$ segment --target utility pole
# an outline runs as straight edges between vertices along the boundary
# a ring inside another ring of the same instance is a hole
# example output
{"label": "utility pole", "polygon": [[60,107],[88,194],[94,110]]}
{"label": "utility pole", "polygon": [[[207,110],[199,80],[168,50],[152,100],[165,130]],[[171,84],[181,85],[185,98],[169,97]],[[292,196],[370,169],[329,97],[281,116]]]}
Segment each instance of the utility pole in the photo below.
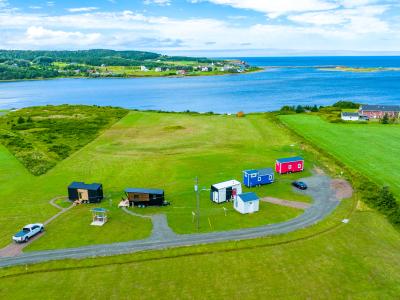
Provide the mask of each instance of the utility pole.
{"label": "utility pole", "polygon": [[196,176],[195,182],[195,186],[196,198],[197,218],[197,231],[199,231],[200,223],[200,203],[199,186],[198,177]]}

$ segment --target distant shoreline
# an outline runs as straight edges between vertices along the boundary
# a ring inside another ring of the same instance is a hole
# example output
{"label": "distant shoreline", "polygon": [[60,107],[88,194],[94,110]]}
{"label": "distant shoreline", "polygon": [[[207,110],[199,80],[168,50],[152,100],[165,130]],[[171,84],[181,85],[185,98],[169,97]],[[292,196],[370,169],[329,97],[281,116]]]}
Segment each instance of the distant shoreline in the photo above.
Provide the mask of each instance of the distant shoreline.
{"label": "distant shoreline", "polygon": [[154,76],[156,75],[142,76],[96,76],[91,77],[83,76],[71,76],[63,77],[63,76],[47,78],[20,79],[0,80],[0,83],[5,82],[13,82],[36,81],[42,81],[62,79],[131,79],[154,78],[181,78],[200,77],[223,76],[228,76],[233,75],[233,76],[249,74],[253,73],[262,72],[267,69],[263,67],[257,67],[257,68],[240,73],[229,73],[205,74],[200,74],[178,75],[166,75]]}

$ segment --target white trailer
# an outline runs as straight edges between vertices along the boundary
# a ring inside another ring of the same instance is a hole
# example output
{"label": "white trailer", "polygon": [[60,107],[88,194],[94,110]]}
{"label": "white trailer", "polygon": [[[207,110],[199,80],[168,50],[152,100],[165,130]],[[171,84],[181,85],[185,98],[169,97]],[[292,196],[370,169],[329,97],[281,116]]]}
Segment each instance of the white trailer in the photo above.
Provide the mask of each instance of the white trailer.
{"label": "white trailer", "polygon": [[243,214],[253,213],[259,211],[259,200],[258,196],[254,193],[248,192],[250,193],[247,193],[239,194],[235,200],[234,201],[234,209]]}
{"label": "white trailer", "polygon": [[231,180],[219,183],[218,183],[211,186],[210,197],[211,200],[216,203],[222,203],[228,201],[235,200],[237,196],[237,195],[242,193],[242,189],[241,184],[239,181],[235,180]]}

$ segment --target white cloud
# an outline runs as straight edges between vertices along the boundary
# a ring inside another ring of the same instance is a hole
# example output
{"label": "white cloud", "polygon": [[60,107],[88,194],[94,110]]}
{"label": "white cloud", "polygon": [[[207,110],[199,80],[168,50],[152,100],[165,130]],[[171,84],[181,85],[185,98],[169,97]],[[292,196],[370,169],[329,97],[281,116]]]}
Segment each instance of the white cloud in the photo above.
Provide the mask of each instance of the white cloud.
{"label": "white cloud", "polygon": [[98,10],[98,7],[81,7],[77,8],[71,8],[67,9],[68,11],[73,13],[78,12],[89,12],[93,11]]}
{"label": "white cloud", "polygon": [[359,33],[364,33],[385,32],[389,30],[389,26],[386,22],[381,20],[380,17],[388,8],[387,6],[379,5],[373,6],[362,6],[349,9],[343,9],[321,12],[313,12],[296,15],[292,15],[288,16],[288,19],[299,23],[305,23],[318,26],[333,25],[339,25],[346,29],[354,34]]}
{"label": "white cloud", "polygon": [[[337,8],[339,7],[339,4],[331,1],[325,0],[201,0],[203,1],[207,1],[215,4],[233,6],[231,7],[242,9],[248,9],[264,13],[270,18],[274,18],[291,13],[296,12],[319,11]],[[195,3],[202,1],[196,0],[190,2]]]}
{"label": "white cloud", "polygon": [[153,4],[163,6],[167,6],[171,5],[171,0],[144,0],[143,3],[147,5],[149,5]]}
{"label": "white cloud", "polygon": [[9,4],[7,0],[0,0],[0,9],[3,8],[7,7]]}
{"label": "white cloud", "polygon": [[[90,33],[86,34],[78,31],[72,32],[57,30],[53,30],[47,29],[41,26],[29,26],[25,33],[25,39],[19,43],[35,45],[35,46],[44,44],[50,46],[56,46],[87,45],[91,45],[96,43],[101,40],[101,33]],[[15,42],[18,43],[18,41]]]}
{"label": "white cloud", "polygon": [[238,25],[238,20],[225,19],[199,18],[178,19],[167,17],[156,17],[130,11],[102,12],[98,11],[56,15],[49,15],[42,13],[28,13],[16,12],[0,13],[0,48],[13,48],[36,49],[54,48],[61,49],[91,48],[138,49],[162,52],[166,51],[193,50],[242,49],[272,49],[329,50],[398,50],[400,43],[399,25],[395,24],[388,24],[379,18],[386,10],[387,6],[368,5],[349,8],[342,6],[338,9],[316,12],[293,12],[286,16],[291,22],[271,22],[267,20],[254,25]]}

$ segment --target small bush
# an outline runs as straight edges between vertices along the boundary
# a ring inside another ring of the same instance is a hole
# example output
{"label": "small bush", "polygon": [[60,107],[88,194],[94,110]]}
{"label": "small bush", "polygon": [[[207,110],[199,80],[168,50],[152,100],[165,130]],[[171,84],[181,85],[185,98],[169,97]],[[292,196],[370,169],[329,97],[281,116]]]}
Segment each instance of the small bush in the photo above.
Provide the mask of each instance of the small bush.
{"label": "small bush", "polygon": [[384,116],[381,120],[381,123],[384,124],[389,124],[389,117],[387,113],[386,112]]}
{"label": "small bush", "polygon": [[17,120],[18,125],[19,124],[21,124],[25,123],[25,119],[21,116],[19,116]]}

